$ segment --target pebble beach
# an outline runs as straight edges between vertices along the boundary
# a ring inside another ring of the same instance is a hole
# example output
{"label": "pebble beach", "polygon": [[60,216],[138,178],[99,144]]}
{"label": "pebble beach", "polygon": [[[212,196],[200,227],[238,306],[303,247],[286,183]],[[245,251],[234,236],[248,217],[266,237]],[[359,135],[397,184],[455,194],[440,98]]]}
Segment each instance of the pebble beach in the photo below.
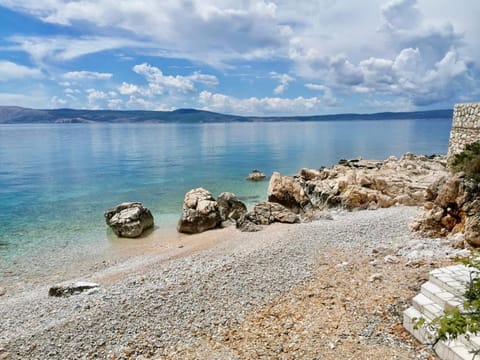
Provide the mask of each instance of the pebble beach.
{"label": "pebble beach", "polygon": [[60,298],[47,296],[50,284],[39,284],[28,289],[8,292],[0,298],[0,359],[309,359],[435,359],[429,347],[420,346],[403,330],[401,314],[433,268],[452,263],[455,257],[465,255],[467,250],[453,249],[447,240],[415,238],[408,227],[420,210],[416,207],[393,207],[371,211],[333,211],[332,219],[292,225],[274,224],[257,233],[242,233],[232,227],[185,237],[173,247],[133,256],[107,266],[99,266],[96,270],[79,274],[74,280],[92,281],[101,284],[96,291]]}

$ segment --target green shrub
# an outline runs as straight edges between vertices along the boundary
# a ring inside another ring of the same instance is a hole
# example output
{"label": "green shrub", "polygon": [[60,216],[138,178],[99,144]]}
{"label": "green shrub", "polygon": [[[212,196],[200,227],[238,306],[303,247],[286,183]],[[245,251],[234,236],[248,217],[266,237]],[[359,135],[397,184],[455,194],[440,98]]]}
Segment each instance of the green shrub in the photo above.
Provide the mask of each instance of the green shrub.
{"label": "green shrub", "polygon": [[463,172],[467,175],[465,176],[478,184],[480,181],[480,142],[475,142],[466,146],[465,150],[460,153],[455,155],[451,165],[452,170],[455,172]]}

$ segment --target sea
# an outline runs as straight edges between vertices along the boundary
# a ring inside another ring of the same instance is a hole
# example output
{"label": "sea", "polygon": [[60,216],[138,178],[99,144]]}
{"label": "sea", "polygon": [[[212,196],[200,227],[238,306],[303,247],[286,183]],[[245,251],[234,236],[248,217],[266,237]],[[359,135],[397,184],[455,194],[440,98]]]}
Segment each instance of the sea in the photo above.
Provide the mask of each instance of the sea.
{"label": "sea", "polygon": [[382,160],[392,155],[398,157],[407,152],[430,155],[447,153],[451,119],[412,119],[408,120],[374,120],[299,122],[252,122],[181,124],[32,124],[0,125],[0,274],[14,274],[17,267],[23,269],[34,266],[41,271],[51,271],[50,266],[60,266],[54,260],[73,263],[96,254],[104,254],[111,250],[126,247],[132,242],[140,243],[146,239],[118,240],[106,226],[103,214],[107,208],[126,201],[140,201],[153,212],[156,232],[174,234],[185,193],[193,188],[202,187],[210,191],[215,196],[225,191],[233,192],[252,207],[255,202],[266,199],[268,181],[250,182],[244,179],[254,169],[259,169],[268,175],[275,171],[285,175],[294,175],[303,167],[314,168],[333,165],[341,159],[365,158]]}

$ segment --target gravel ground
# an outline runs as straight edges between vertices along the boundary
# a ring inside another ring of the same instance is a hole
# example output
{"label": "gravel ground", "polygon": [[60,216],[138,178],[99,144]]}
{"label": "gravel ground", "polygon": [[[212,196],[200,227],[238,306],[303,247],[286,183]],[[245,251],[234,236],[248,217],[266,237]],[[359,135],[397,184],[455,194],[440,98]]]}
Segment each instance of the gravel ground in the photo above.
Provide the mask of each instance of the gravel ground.
{"label": "gravel ground", "polygon": [[433,356],[429,349],[420,347],[400,328],[401,313],[418,290],[431,268],[448,263],[458,252],[445,245],[445,241],[414,239],[407,228],[419,209],[410,207],[397,207],[373,211],[333,212],[334,220],[324,220],[308,224],[291,225],[275,224],[258,233],[241,233],[231,228],[198,235],[199,243],[209,237],[217,239],[202,247],[191,245],[196,236],[191,236],[187,247],[180,245],[177,252],[161,253],[137,257],[80,279],[100,282],[101,286],[97,292],[62,298],[47,297],[49,283],[27,291],[0,296],[0,359],[255,359],[333,359],[337,358],[374,359],[429,359]]}

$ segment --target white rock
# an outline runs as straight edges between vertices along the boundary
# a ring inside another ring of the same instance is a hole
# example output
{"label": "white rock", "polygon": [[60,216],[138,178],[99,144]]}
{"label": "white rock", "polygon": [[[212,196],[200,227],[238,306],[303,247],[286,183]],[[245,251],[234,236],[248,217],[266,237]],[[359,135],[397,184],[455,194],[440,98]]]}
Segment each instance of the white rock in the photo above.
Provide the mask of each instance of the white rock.
{"label": "white rock", "polygon": [[396,264],[400,262],[400,259],[395,256],[391,255],[388,255],[384,257],[384,259],[385,263]]}
{"label": "white rock", "polygon": [[379,273],[376,273],[372,275],[369,278],[369,282],[372,282],[379,281],[383,280],[383,275]]}

